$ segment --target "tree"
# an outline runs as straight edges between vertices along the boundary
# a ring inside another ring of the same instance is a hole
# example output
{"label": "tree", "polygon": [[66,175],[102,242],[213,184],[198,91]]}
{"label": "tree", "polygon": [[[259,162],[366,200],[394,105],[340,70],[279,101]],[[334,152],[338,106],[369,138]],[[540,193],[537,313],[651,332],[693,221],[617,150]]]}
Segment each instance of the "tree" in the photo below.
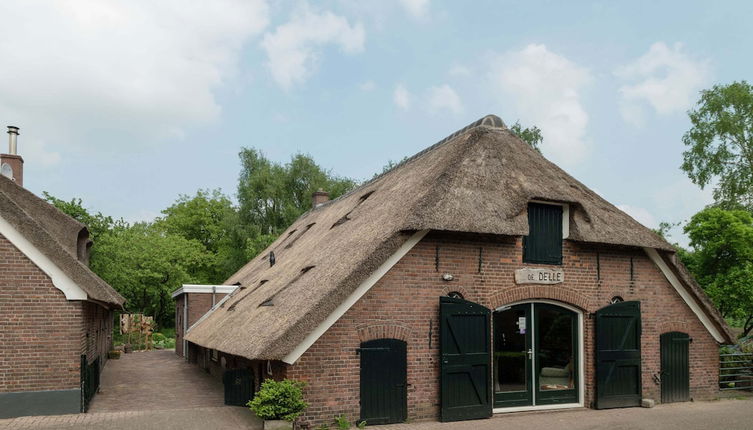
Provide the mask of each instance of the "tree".
{"label": "tree", "polygon": [[256,149],[243,148],[239,155],[242,166],[238,185],[239,217],[245,239],[244,247],[247,258],[252,258],[264,249],[283,231],[302,214],[311,208],[311,194],[321,188],[329,193],[331,198],[335,198],[354,188],[357,184],[353,180],[336,176],[316,164],[310,156],[302,154],[295,154],[289,163],[283,164],[272,162]]}
{"label": "tree", "polygon": [[703,188],[713,181],[717,180],[714,195],[717,205],[727,209],[744,208],[753,211],[753,86],[743,81],[725,85],[716,85],[712,89],[702,91],[697,108],[688,112],[693,127],[683,135],[683,142],[689,148],[683,153],[684,159],[681,167],[693,182]]}
{"label": "tree", "polygon": [[170,206],[162,211],[163,216],[155,221],[155,226],[166,233],[180,236],[189,240],[194,240],[201,243],[212,262],[205,273],[195,273],[198,278],[207,279],[210,283],[219,284],[223,282],[241,266],[246,263],[245,253],[238,246],[240,235],[237,230],[238,226],[238,211],[230,199],[219,190],[198,190],[195,196],[182,195]]}
{"label": "tree", "polygon": [[523,128],[519,121],[515,121],[517,122],[509,129],[516,135],[538,152],[541,153],[539,146],[543,141],[543,137],[540,130],[537,126],[533,126],[529,128]]}
{"label": "tree", "polygon": [[690,244],[694,251],[688,262],[688,267],[716,305],[724,317],[742,322],[744,336],[753,331],[753,215],[744,210],[726,210],[716,207],[709,207],[694,215],[684,229],[691,240]]}
{"label": "tree", "polygon": [[196,278],[196,273],[206,272],[206,267],[211,264],[212,260],[201,243],[194,239],[187,239],[179,235],[166,233],[153,225],[145,223],[137,223],[127,228],[114,230],[102,235],[92,250],[90,268],[126,298],[126,309],[132,312],[139,312],[154,316],[160,327],[168,327],[173,324],[174,308],[170,294],[184,283],[206,283],[207,279]]}
{"label": "tree", "polygon": [[68,202],[50,195],[47,191],[42,192],[45,199],[59,210],[80,222],[86,226],[90,234],[90,238],[94,241],[104,233],[116,228],[123,228],[128,225],[123,219],[114,220],[112,217],[104,215],[100,212],[93,214],[83,207],[82,199],[78,198],[73,198]]}

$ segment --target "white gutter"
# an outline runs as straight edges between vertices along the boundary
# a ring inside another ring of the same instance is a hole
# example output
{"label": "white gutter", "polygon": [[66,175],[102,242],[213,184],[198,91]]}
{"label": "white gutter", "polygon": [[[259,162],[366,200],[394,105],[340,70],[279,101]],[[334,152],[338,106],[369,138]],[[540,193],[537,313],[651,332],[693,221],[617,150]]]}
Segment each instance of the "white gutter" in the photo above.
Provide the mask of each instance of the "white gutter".
{"label": "white gutter", "polygon": [[657,266],[661,271],[680,296],[690,308],[717,342],[721,343],[725,343],[725,338],[719,330],[715,326],[704,311],[693,298],[659,254],[656,249],[650,248],[644,248],[644,250],[649,257]]}
{"label": "white gutter", "polygon": [[417,244],[425,237],[429,230],[422,230],[417,232],[412,236],[393,254],[364,281],[360,284],[352,294],[347,298],[321,323],[292,351],[283,358],[282,361],[289,364],[293,364],[344,314],[362,297],[366,294],[375,283],[380,279]]}

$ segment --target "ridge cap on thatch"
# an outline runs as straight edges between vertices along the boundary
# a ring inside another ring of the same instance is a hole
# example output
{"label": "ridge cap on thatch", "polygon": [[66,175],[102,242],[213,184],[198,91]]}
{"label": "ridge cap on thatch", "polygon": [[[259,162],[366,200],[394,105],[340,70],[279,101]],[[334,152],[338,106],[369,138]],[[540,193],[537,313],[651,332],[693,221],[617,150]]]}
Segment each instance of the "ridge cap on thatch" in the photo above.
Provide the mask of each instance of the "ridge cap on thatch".
{"label": "ridge cap on thatch", "polygon": [[376,175],[344,194],[335,198],[322,203],[311,209],[307,212],[321,208],[358,191],[370,185],[396,169],[402,167],[419,158],[426,153],[431,151],[459,136],[480,127],[489,127],[503,129],[508,129],[503,120],[499,117],[493,114],[489,114],[446,136],[435,143],[427,147],[411,156],[407,157],[388,169]]}
{"label": "ridge cap on thatch", "polygon": [[91,301],[122,308],[125,299],[80,260],[78,254],[78,245],[79,235],[84,231],[88,239],[88,232],[84,225],[9,179],[0,175],[0,214],[6,221],[83,290]]}

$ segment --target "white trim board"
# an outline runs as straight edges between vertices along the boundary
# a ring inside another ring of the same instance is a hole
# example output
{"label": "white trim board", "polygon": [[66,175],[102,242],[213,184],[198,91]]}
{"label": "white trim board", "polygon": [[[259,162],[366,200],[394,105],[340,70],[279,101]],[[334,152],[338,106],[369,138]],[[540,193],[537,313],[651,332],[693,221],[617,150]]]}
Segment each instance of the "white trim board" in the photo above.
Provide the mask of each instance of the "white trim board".
{"label": "white trim board", "polygon": [[214,285],[192,284],[183,284],[182,287],[172,293],[172,299],[182,294],[187,293],[207,293],[228,294],[234,291],[238,287],[234,285]]}
{"label": "white trim board", "polygon": [[725,338],[719,330],[714,325],[704,311],[685,288],[673,272],[661,257],[656,249],[646,247],[644,250],[650,259],[654,262],[677,292],[694,313],[717,342],[721,343],[725,343]]}
{"label": "white trim board", "polygon": [[49,276],[54,286],[58,289],[63,292],[67,300],[87,300],[88,296],[85,291],[72,280],[56,265],[45,255],[30,242],[6,220],[0,217],[0,233],[41,270]]}
{"label": "white trim board", "polygon": [[412,236],[365,280],[361,283],[351,295],[347,298],[321,323],[292,351],[281,360],[288,364],[293,364],[342,316],[362,297],[368,292],[373,285],[380,279],[401,259],[417,244],[425,237],[429,230],[422,230],[417,232]]}
{"label": "white trim board", "polygon": [[[193,324],[186,329],[184,333],[184,338],[186,333],[190,332],[191,329],[196,326],[207,318],[217,309],[228,300],[234,296],[230,293],[226,294],[220,301],[216,303]],[[187,318],[186,323],[187,325]]]}
{"label": "white trim board", "polygon": [[564,409],[582,408],[585,406],[581,403],[570,403],[568,404],[537,405],[535,406],[525,406],[502,408],[495,408],[492,410],[493,414],[498,414],[518,412],[537,411]]}

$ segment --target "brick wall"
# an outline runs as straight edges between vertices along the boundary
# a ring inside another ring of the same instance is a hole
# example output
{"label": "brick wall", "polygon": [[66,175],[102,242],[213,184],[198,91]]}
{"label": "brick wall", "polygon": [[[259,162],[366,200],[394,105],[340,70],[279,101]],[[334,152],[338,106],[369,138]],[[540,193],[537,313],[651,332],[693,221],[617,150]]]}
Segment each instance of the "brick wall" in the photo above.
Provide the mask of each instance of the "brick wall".
{"label": "brick wall", "polygon": [[[468,235],[431,233],[407,254],[360,300],[313,345],[287,372],[288,377],[307,381],[306,397],[311,405],[302,419],[314,424],[331,421],[335,415],[344,414],[352,420],[359,418],[359,357],[355,351],[363,341],[386,337],[406,340],[408,347],[408,420],[437,418],[439,414],[439,324],[438,297],[452,291],[460,291],[466,299],[494,309],[505,304],[531,299],[549,299],[569,304],[585,311],[584,325],[586,406],[594,400],[594,354],[593,347],[594,325],[588,314],[608,305],[612,296],[641,301],[642,316],[643,396],[660,401],[660,388],[652,378],[659,370],[659,335],[668,331],[684,331],[693,338],[690,348],[691,372],[691,396],[695,399],[707,399],[715,396],[718,377],[718,345],[641,249],[587,245],[565,241],[563,255],[564,283],[553,285],[516,285],[513,270],[527,266],[546,267],[522,263],[522,238],[505,238]],[[451,273],[455,278],[449,282],[441,280],[444,273]]]}
{"label": "brick wall", "polygon": [[88,363],[95,361],[98,357],[101,358],[100,363],[100,369],[103,367],[107,359],[107,353],[112,347],[113,317],[112,311],[94,303],[88,302],[81,302],[83,313],[81,337],[82,343],[82,350],[81,354],[86,354]]}
{"label": "brick wall", "polygon": [[5,238],[0,236],[0,392],[75,389],[80,386],[80,357],[83,337],[82,322],[83,313],[82,302],[67,301],[63,293],[53,286],[48,276],[43,272]]}
{"label": "brick wall", "polygon": [[[187,327],[191,327],[196,322],[207,312],[212,308],[213,298],[211,293],[185,293],[178,296],[175,303],[176,315],[175,319],[176,323],[176,354],[183,356],[183,347],[182,343],[184,332],[183,334],[184,303],[187,299],[188,308],[187,311]],[[214,293],[214,303],[218,303],[223,299],[226,294],[222,293]]]}

